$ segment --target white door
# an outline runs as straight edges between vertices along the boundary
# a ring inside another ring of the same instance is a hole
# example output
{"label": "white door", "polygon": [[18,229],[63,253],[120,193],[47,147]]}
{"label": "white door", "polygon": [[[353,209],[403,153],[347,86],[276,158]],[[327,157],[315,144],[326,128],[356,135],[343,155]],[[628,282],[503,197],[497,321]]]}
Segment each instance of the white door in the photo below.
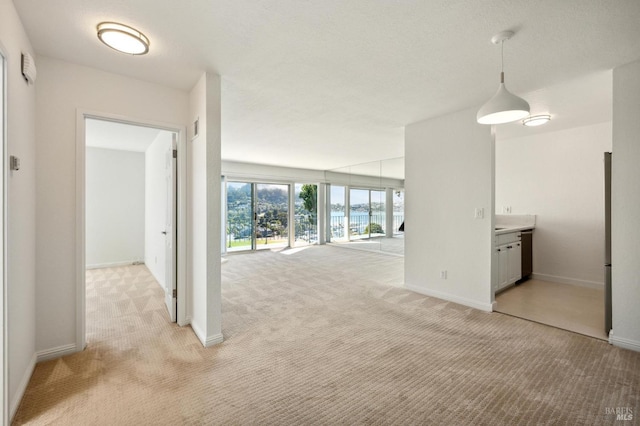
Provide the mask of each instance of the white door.
{"label": "white door", "polygon": [[165,248],[166,252],[165,259],[166,268],[165,281],[165,302],[172,322],[176,322],[177,291],[176,282],[176,261],[177,257],[176,246],[176,215],[176,190],[177,162],[176,158],[177,150],[177,135],[174,133],[172,137],[172,142],[166,154],[166,181],[167,199],[166,212],[165,239]]}

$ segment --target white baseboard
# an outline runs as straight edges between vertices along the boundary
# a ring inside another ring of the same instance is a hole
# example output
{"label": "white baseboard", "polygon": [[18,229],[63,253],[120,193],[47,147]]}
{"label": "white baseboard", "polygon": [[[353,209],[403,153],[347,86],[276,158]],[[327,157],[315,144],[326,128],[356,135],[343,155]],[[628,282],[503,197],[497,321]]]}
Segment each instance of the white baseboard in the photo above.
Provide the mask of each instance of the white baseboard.
{"label": "white baseboard", "polygon": [[196,335],[204,347],[210,347],[217,344],[221,343],[223,340],[223,336],[221,333],[211,336],[206,336],[198,326],[191,321],[190,325]]}
{"label": "white baseboard", "polygon": [[77,348],[75,343],[44,350],[37,352],[37,362],[40,362],[49,360],[72,354],[78,352]]}
{"label": "white baseboard", "polygon": [[224,339],[222,334],[218,332],[218,334],[212,336],[208,336],[204,344],[205,347],[210,347],[218,344],[223,342]]}
{"label": "white baseboard", "polygon": [[609,335],[609,343],[615,346],[634,351],[640,352],[640,342],[633,340],[615,336],[612,329]]}
{"label": "white baseboard", "polygon": [[441,299],[487,312],[493,312],[493,303],[484,303],[443,292],[424,288],[408,284],[405,283],[404,287],[409,290],[413,291],[420,294]]}
{"label": "white baseboard", "polygon": [[114,262],[86,265],[86,270],[92,269],[96,269],[113,267],[126,266],[134,264],[143,264],[145,263],[139,260],[132,260],[128,261]]}
{"label": "white baseboard", "polygon": [[10,405],[9,418],[11,422],[21,402],[35,368],[37,356],[36,353],[34,353],[24,374],[14,395],[12,400],[10,401]]}
{"label": "white baseboard", "polygon": [[602,282],[583,280],[566,277],[555,276],[547,274],[533,273],[531,276],[532,279],[551,282],[574,285],[584,287],[598,289],[604,289],[604,283]]}

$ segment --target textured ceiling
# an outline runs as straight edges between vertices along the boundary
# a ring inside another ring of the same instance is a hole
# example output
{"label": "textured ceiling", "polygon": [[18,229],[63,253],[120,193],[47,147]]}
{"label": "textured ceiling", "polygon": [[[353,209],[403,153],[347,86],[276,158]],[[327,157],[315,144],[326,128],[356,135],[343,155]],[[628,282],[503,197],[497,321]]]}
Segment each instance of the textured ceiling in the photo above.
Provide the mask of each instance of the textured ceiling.
{"label": "textured ceiling", "polygon": [[[403,125],[481,104],[494,94],[498,84],[500,49],[489,42],[492,35],[504,29],[516,30],[516,36],[505,44],[505,68],[508,88],[517,95],[530,94],[533,111],[547,109],[554,115],[553,128],[589,124],[595,108],[610,110],[610,98],[599,101],[595,97],[610,88],[608,69],[640,59],[640,0],[492,0],[482,1],[426,0],[403,1],[341,0],[218,1],[210,0],[72,0],[58,1],[22,0],[14,2],[38,55],[45,55],[189,91],[204,70],[221,74],[223,83],[223,159],[319,169],[329,169],[403,155]],[[120,54],[97,42],[95,24],[105,20],[117,21],[137,27],[151,39],[151,53],[141,58]],[[513,126],[502,133],[516,135],[523,130]],[[570,97],[553,94],[567,85]]]}

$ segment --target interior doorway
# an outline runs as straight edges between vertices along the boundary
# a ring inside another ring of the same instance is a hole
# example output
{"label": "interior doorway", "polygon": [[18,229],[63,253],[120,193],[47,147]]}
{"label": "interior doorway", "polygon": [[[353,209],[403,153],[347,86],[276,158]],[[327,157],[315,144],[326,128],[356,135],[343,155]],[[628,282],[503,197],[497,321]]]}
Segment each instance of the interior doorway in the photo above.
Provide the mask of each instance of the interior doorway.
{"label": "interior doorway", "polygon": [[[514,129],[521,133],[500,136],[500,128],[495,137],[494,222],[496,229],[493,242],[494,293],[497,311],[601,339],[607,339],[605,328],[605,299],[604,295],[606,222],[605,217],[605,171],[602,154],[612,146],[610,122],[575,128],[565,128],[560,131],[550,129],[532,133],[521,126]],[[509,228],[533,231],[524,233],[508,232]]]}
{"label": "interior doorway", "polygon": [[[78,295],[80,308],[79,335],[86,340],[87,281],[95,279],[85,271],[106,271],[110,276],[122,274],[131,290],[143,280],[151,280],[157,290],[161,289],[170,321],[183,325],[187,323],[186,304],[186,174],[185,131],[183,127],[127,119],[123,117],[80,112],[78,118],[80,136],[77,147],[79,162],[77,177],[80,184],[77,194],[82,211],[78,221],[79,246]],[[131,302],[128,308],[146,309],[140,298]],[[128,270],[108,269],[126,266]]]}
{"label": "interior doorway", "polygon": [[90,270],[110,268],[110,275],[118,275],[117,267],[129,265],[145,265],[148,270],[165,292],[166,305],[171,321],[176,321],[175,285],[176,255],[175,251],[176,187],[176,133],[160,129],[96,119],[86,119],[86,180],[85,184],[86,240],[86,268]]}

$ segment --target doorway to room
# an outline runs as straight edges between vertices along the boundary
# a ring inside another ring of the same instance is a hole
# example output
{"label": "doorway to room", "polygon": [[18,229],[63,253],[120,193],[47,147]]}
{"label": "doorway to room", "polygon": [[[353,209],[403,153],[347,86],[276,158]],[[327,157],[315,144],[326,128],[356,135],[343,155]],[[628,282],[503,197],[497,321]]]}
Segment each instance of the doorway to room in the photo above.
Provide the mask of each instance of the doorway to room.
{"label": "doorway to room", "polygon": [[[176,258],[176,155],[176,133],[154,128],[87,118],[85,124],[86,136],[85,227],[87,284],[95,286],[110,279],[109,286],[130,281],[138,284],[129,287],[128,293],[143,282],[155,280],[165,290],[165,303],[172,322],[176,320],[175,280]],[[121,268],[130,265],[142,267],[136,268]]]}
{"label": "doorway to room", "polygon": [[[82,183],[77,195],[82,211],[78,225],[79,242],[78,296],[83,305],[79,314],[82,328],[78,334],[85,337],[87,317],[91,317],[92,327],[88,333],[99,331],[95,320],[100,319],[108,326],[109,315],[125,320],[129,315],[136,315],[152,321],[156,320],[186,323],[186,203],[185,154],[184,128],[159,123],[139,122],[116,116],[79,113],[79,133],[82,137],[78,142],[79,165],[77,171],[78,181]],[[101,300],[103,312],[96,312],[97,299]]]}
{"label": "doorway to room", "polygon": [[[609,330],[605,330],[605,302],[603,285],[605,274],[605,171],[602,152],[609,150],[611,145],[610,124],[603,123],[584,127],[528,134],[524,136],[505,138],[495,137],[495,224],[501,228],[494,242],[494,267],[499,266],[498,271],[509,270],[505,289],[499,288],[505,274],[496,273],[496,311],[601,339],[607,339]],[[526,223],[534,231],[526,236],[532,240],[529,256],[505,254],[504,247],[511,253],[521,243],[525,246],[525,234],[511,233],[521,239],[499,242],[499,237],[506,237],[509,227],[522,225]],[[520,260],[514,265],[511,259]],[[530,279],[520,280],[527,275]]]}

